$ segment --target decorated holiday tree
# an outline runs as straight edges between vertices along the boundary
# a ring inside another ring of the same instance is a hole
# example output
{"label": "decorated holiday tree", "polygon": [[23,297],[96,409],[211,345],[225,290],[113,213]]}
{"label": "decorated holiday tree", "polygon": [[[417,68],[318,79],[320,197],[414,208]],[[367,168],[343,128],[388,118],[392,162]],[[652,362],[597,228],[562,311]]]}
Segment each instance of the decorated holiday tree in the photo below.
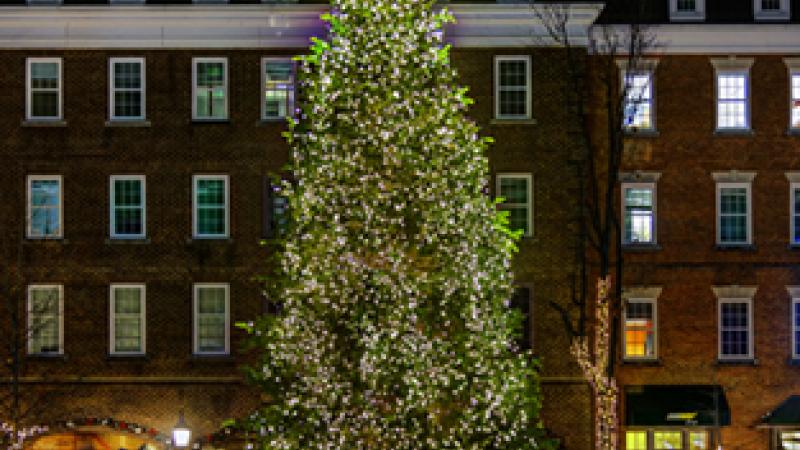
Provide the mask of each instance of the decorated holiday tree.
{"label": "decorated holiday tree", "polygon": [[464,117],[470,101],[458,86],[442,36],[443,25],[453,19],[447,12],[434,12],[432,0],[333,0],[330,14],[323,16],[331,30],[326,40],[315,40],[310,53],[300,59],[301,108],[287,135],[292,150],[291,167],[293,182],[284,184],[281,194],[288,200],[290,218],[270,295],[281,304],[280,312],[248,326],[264,355],[251,374],[266,393],[266,405],[250,418],[260,448],[293,450],[530,449],[545,448],[538,416],[540,401],[536,368],[530,355],[516,347],[522,317],[508,308],[512,290],[511,261],[515,237],[487,193],[488,179],[487,143],[474,123]]}

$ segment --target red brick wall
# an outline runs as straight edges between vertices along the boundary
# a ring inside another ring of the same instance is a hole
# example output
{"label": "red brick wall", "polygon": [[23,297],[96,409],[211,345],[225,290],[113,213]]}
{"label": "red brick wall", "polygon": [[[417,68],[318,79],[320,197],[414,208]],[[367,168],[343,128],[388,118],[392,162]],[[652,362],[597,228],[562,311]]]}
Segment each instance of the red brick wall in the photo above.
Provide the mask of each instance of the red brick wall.
{"label": "red brick wall", "polygon": [[[636,153],[627,155],[624,170],[659,171],[658,192],[658,250],[625,253],[624,286],[651,285],[664,286],[658,302],[658,364],[622,364],[619,368],[620,385],[651,384],[722,384],[731,408],[732,426],[722,431],[725,449],[768,448],[768,432],[754,428],[762,416],[800,388],[800,368],[791,365],[790,302],[785,286],[800,283],[797,250],[789,248],[789,184],[783,172],[800,169],[800,141],[788,134],[788,74],[780,56],[756,56],[751,71],[752,136],[715,136],[714,70],[707,56],[667,56],[659,59],[656,86],[658,137],[635,139]],[[717,362],[717,299],[710,287],[724,285],[759,286],[753,301],[756,363],[749,365],[731,365]],[[733,170],[757,172],[752,185],[753,217],[753,249],[718,249],[716,245],[715,185],[711,172]]]}
{"label": "red brick wall", "polygon": [[[284,124],[259,124],[260,57],[288,53],[268,50],[158,51],[0,51],[0,60],[5,68],[0,78],[0,163],[9,169],[0,180],[0,229],[6,230],[0,242],[0,257],[13,263],[20,255],[25,283],[63,283],[65,287],[65,358],[26,358],[24,376],[46,375],[56,382],[67,376],[118,377],[154,376],[171,377],[235,377],[244,358],[192,358],[192,282],[231,282],[231,321],[248,320],[263,310],[259,286],[251,277],[267,272],[268,250],[258,246],[261,235],[261,175],[280,169],[288,153],[281,135]],[[587,391],[568,352],[569,337],[551,303],[568,304],[576,265],[577,178],[573,160],[578,151],[568,131],[574,127],[564,109],[564,55],[558,50],[511,49],[456,50],[453,60],[476,103],[470,113],[496,141],[489,153],[493,174],[504,171],[531,172],[534,178],[534,237],[523,239],[515,262],[516,280],[533,285],[534,347],[543,360],[544,424],[571,450],[588,449],[590,441]],[[58,386],[72,393],[68,401],[59,402],[53,416],[109,415],[158,427],[171,426],[181,404],[187,407],[187,418],[198,433],[212,432],[220,421],[253,406],[246,400],[234,407],[220,407],[221,397],[257,399],[240,384],[224,384],[212,390],[225,392],[214,398],[205,387],[185,380],[182,384],[92,383]],[[114,282],[147,282],[147,358],[108,358],[108,284]],[[148,128],[107,127],[107,63],[111,56],[140,56],[146,58]],[[65,127],[23,127],[26,56],[63,56]],[[493,61],[493,54],[532,54],[534,124],[493,124],[494,104]],[[231,221],[229,241],[191,241],[191,174],[200,172],[225,173],[230,176]],[[25,175],[40,173],[63,174],[64,206],[64,240],[49,242],[21,240],[24,223]],[[124,173],[147,175],[147,233],[147,243],[120,243],[108,241],[108,175]],[[192,56],[228,56],[230,122],[216,124],[191,123],[191,60]],[[231,347],[235,354],[243,334],[233,329]]]}

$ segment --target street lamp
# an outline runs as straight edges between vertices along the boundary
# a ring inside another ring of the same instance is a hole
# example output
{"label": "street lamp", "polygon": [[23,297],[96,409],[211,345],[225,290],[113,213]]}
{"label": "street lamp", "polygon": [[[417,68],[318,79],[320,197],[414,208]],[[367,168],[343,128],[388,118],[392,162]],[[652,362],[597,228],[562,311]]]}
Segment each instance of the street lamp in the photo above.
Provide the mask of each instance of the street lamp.
{"label": "street lamp", "polygon": [[173,442],[175,447],[183,448],[188,446],[191,436],[191,431],[185,423],[183,410],[180,410],[178,422],[176,424],[173,430]]}

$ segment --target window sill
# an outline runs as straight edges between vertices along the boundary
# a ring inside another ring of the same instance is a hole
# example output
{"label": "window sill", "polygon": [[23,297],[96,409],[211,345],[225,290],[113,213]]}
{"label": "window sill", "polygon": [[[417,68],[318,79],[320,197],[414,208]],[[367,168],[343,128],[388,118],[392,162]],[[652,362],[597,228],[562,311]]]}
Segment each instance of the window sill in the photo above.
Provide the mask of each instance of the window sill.
{"label": "window sill", "polygon": [[757,247],[753,244],[722,244],[718,243],[715,245],[715,249],[721,251],[756,251]]}
{"label": "window sill", "polygon": [[660,136],[659,130],[654,129],[625,129],[624,134],[626,138],[656,138]]}
{"label": "window sill", "polygon": [[217,363],[232,363],[236,361],[236,359],[233,355],[227,354],[201,354],[193,353],[190,358],[191,361],[197,361]]}
{"label": "window sill", "polygon": [[629,244],[623,244],[622,247],[623,251],[630,252],[643,252],[658,251],[663,250],[661,246],[655,243],[649,244],[640,244],[633,243]]}
{"label": "window sill", "polygon": [[106,238],[104,243],[109,245],[116,244],[122,244],[139,245],[150,244],[151,242],[150,238],[131,238],[115,237],[113,238]]}
{"label": "window sill", "polygon": [[21,127],[66,127],[68,123],[64,120],[60,119],[28,119],[21,122]]}
{"label": "window sill", "polygon": [[275,125],[279,124],[284,125],[288,124],[289,120],[293,120],[288,117],[278,117],[276,118],[263,118],[259,119],[256,123],[257,126],[268,126]]}
{"label": "window sill", "polygon": [[61,237],[34,237],[26,236],[25,242],[29,243],[40,242],[59,242],[64,244],[68,244],[69,240],[65,238]]}
{"label": "window sill", "polygon": [[745,129],[717,129],[714,131],[714,135],[720,137],[751,137],[755,135],[754,130],[747,128]]}
{"label": "window sill", "polygon": [[191,124],[203,125],[204,124],[229,124],[231,123],[230,119],[208,119],[194,118],[191,120]]}
{"label": "window sill", "polygon": [[493,118],[490,122],[490,124],[495,125],[537,125],[537,120],[530,118],[517,119],[511,118]]}
{"label": "window sill", "polygon": [[152,123],[148,120],[126,120],[116,119],[114,120],[109,120],[105,122],[105,127],[135,128],[144,127],[150,127]]}
{"label": "window sill", "polygon": [[758,366],[758,360],[754,358],[749,359],[745,358],[741,359],[719,359],[718,357],[716,365],[721,366]]}
{"label": "window sill", "polygon": [[662,366],[663,364],[659,358],[644,358],[640,359],[622,359],[622,365],[627,366]]}
{"label": "window sill", "polygon": [[149,361],[150,359],[149,355],[143,353],[140,354],[108,354],[106,358],[108,362],[109,361]]}
{"label": "window sill", "polygon": [[27,359],[33,360],[52,361],[65,361],[68,359],[66,355],[62,353],[56,354],[30,354],[26,355]]}
{"label": "window sill", "polygon": [[186,243],[188,244],[204,242],[222,242],[233,243],[234,239],[230,237],[210,237],[194,236],[186,239]]}

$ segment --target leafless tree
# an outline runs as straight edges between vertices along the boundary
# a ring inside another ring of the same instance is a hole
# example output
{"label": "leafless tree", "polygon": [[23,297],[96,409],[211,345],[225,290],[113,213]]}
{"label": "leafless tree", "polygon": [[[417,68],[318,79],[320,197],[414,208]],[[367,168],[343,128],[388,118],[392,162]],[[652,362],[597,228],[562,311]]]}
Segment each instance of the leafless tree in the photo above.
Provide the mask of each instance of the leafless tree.
{"label": "leafless tree", "polygon": [[[575,281],[571,303],[567,305],[551,302],[551,306],[558,311],[566,329],[573,340],[572,352],[592,389],[595,409],[595,445],[597,449],[608,450],[617,449],[617,387],[614,375],[614,364],[619,337],[619,324],[622,308],[622,275],[623,271],[622,228],[617,198],[620,169],[626,152],[631,151],[630,134],[637,132],[629,120],[644,93],[632,86],[633,74],[649,70],[647,56],[657,49],[656,40],[643,22],[647,2],[639,0],[617,0],[608,4],[620,15],[613,25],[599,23],[592,26],[588,34],[588,54],[573,31],[572,22],[573,6],[531,0],[531,9],[551,42],[563,49],[566,65],[564,84],[565,107],[570,115],[570,137],[578,143],[583,153],[577,158],[576,169],[579,181],[580,226],[577,241],[578,272],[573,277]],[[588,288],[595,277],[599,280],[591,302]]]}

